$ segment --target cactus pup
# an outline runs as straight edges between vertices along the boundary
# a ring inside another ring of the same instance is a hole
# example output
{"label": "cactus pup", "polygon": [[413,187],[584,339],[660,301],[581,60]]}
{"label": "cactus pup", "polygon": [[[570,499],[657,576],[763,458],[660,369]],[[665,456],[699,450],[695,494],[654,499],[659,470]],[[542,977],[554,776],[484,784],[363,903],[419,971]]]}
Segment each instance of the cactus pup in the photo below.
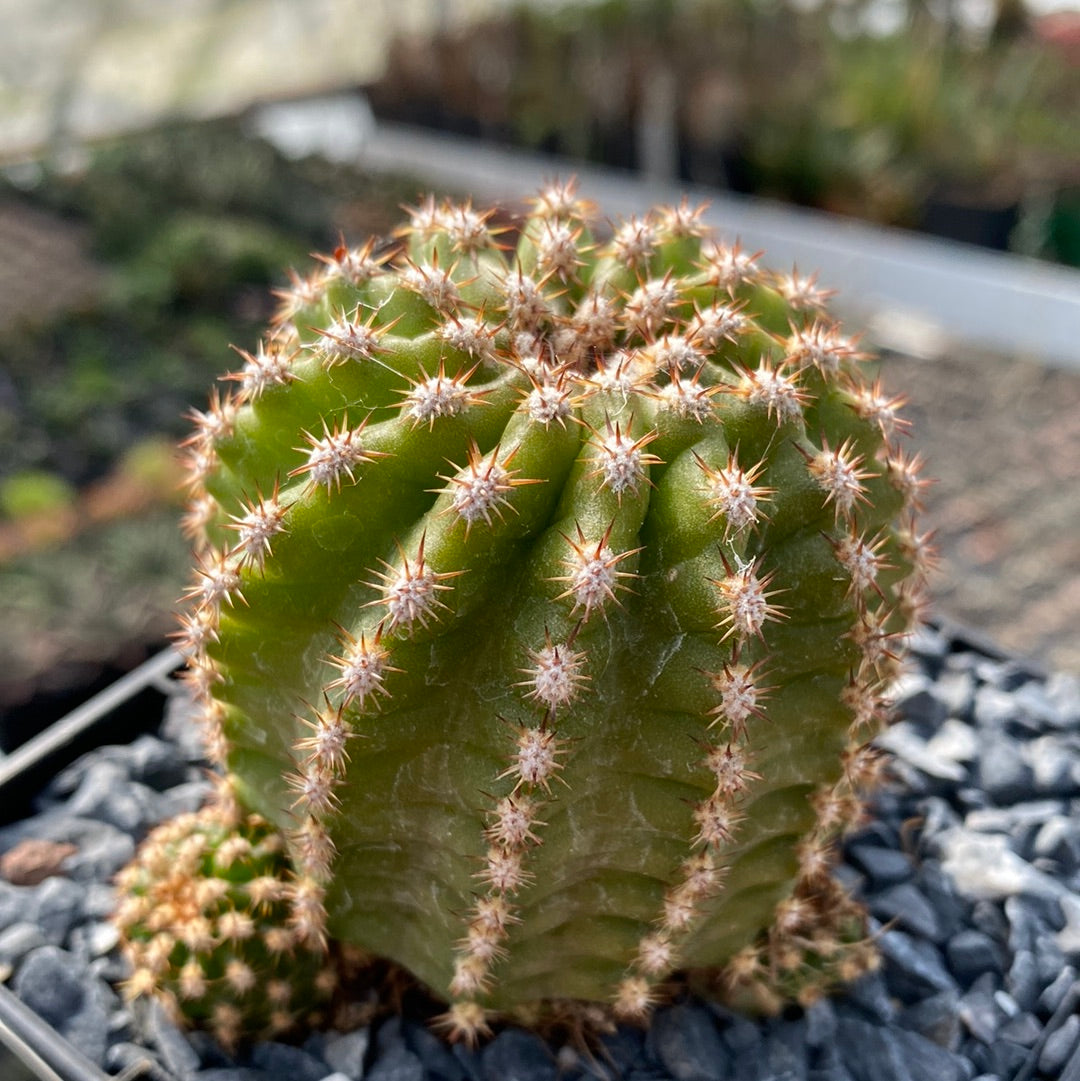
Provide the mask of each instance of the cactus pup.
{"label": "cactus pup", "polygon": [[766,1009],[791,996],[805,1001],[869,962],[859,911],[828,875],[839,831],[859,815],[859,793],[880,768],[868,743],[885,715],[885,689],[922,602],[929,547],[915,525],[922,483],[919,458],[904,451],[902,406],[869,375],[870,361],[826,312],[827,295],[811,276],[766,272],[755,255],[715,240],[685,203],[603,227],[570,184],[550,184],[511,234],[470,205],[422,201],[393,243],[341,246],[284,294],[275,324],[198,416],[187,454],[193,497],[187,521],[200,553],[183,632],[208,746],[240,802],[284,831],[295,872],[291,926],[313,944],[331,936],[398,963],[446,1002],[450,1034],[474,1039],[499,1015],[534,1021],[603,1007],[619,1018],[644,1018],[678,972],[696,986]]}

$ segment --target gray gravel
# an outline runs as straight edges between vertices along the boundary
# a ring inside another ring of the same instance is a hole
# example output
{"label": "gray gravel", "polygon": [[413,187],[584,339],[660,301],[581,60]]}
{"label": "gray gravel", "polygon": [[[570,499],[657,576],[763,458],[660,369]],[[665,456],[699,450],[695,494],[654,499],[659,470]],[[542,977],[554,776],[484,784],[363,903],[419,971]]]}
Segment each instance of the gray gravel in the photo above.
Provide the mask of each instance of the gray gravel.
{"label": "gray gravel", "polygon": [[151,1081],[660,1081],[1058,1081],[1080,1077],[1080,682],[1068,676],[1045,677],[1007,659],[998,659],[941,630],[927,629],[915,640],[914,665],[900,687],[902,718],[881,741],[892,753],[894,782],[878,796],[869,825],[848,840],[841,875],[867,903],[884,963],[841,995],[760,1023],[690,998],[659,1010],[647,1032],[622,1027],[591,1057],[509,1028],[476,1052],[443,1045],[418,1018],[396,1017],[350,1033],[315,1034],[299,1047],[268,1041],[231,1060],[203,1034],[184,1035],[155,1007],[127,1008],[110,985],[125,974],[106,915],[111,901],[110,877],[129,857],[134,844],[157,819],[198,804],[208,787],[194,746],[184,738],[184,700],[173,701],[159,735],[142,737],[129,746],[100,748],[60,773],[41,796],[36,817],[0,829],[0,851],[29,836],[77,844],[60,875],[28,888],[0,882],[0,966],[10,970],[13,990],[110,1074],[137,1069]]}

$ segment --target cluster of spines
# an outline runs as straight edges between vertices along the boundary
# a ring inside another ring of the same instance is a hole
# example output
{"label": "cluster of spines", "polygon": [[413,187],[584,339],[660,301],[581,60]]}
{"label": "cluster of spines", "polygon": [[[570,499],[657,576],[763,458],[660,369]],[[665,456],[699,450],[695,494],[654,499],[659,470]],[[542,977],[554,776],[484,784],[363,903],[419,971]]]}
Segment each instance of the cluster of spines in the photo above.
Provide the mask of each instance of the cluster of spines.
{"label": "cluster of spines", "polygon": [[281,835],[259,816],[244,813],[224,794],[199,812],[179,816],[153,830],[116,882],[120,900],[114,917],[132,973],[123,987],[128,998],[150,995],[159,999],[179,1022],[192,1021],[206,1026],[229,1048],[251,1038],[277,1037],[325,1021],[338,976],[323,944],[314,943],[294,919],[295,887]]}
{"label": "cluster of spines", "polygon": [[[302,378],[295,362],[308,351],[325,370],[356,362],[400,376],[396,412],[415,431],[489,404],[491,366],[515,381],[519,413],[544,430],[584,424],[595,486],[621,503],[647,485],[663,414],[703,426],[721,413],[721,399],[764,410],[779,432],[813,407],[812,385],[833,386],[853,414],[880,430],[885,449],[870,463],[851,438],[812,449],[793,441],[838,526],[831,540],[838,568],[849,577],[860,660],[842,697],[854,720],[848,767],[839,783],[818,796],[821,824],[803,843],[805,869],[757,956],[752,978],[784,968],[796,942],[810,942],[812,897],[829,895],[820,878],[838,823],[870,769],[856,751],[884,717],[884,692],[905,630],[920,613],[928,544],[911,523],[900,530],[901,556],[916,568],[893,590],[899,611],[886,607],[879,578],[894,571],[886,536],[864,536],[858,520],[869,482],[883,476],[914,515],[921,494],[920,461],[898,450],[894,438],[906,432],[899,401],[856,374],[864,355],[821,311],[827,295],[811,276],[765,274],[755,256],[706,238],[698,210],[683,205],[622,223],[605,247],[592,240],[588,208],[569,185],[555,184],[537,198],[515,261],[502,256],[487,216],[465,206],[422,202],[401,233],[404,253],[340,246],[313,277],[294,279],[269,339],[229,378],[235,388],[197,415],[187,455],[193,496],[187,524],[203,549],[182,638],[194,655],[188,678],[201,703],[212,758],[225,761],[224,708],[212,693],[219,674],[205,647],[215,640],[221,605],[243,604],[244,577],[263,574],[278,536],[289,531],[291,487],[246,495],[232,514],[206,491],[221,440],[230,436],[241,407]],[[723,883],[723,853],[736,836],[743,794],[756,778],[745,722],[764,711],[766,666],[745,659],[785,609],[759,559],[742,557],[746,539],[767,521],[774,490],[759,482],[769,462],[747,459],[737,448],[712,464],[695,453],[701,491],[731,548],[715,590],[718,639],[732,644],[731,664],[707,675],[719,702],[705,720],[707,730],[722,724],[720,742],[704,741],[703,765],[716,786],[693,810],[697,833],[666,894],[656,927],[642,937],[630,972],[613,993],[617,1012],[641,1017],[678,961],[678,937]],[[554,601],[567,603],[577,624],[564,641],[529,651],[522,693],[542,710],[537,725],[516,727],[509,768],[514,788],[487,808],[489,854],[479,877],[484,891],[466,917],[450,991],[459,1032],[483,1025],[484,1009],[473,1000],[488,988],[514,913],[513,894],[528,881],[527,850],[539,842],[539,813],[568,749],[555,733],[556,713],[580,693],[587,680],[587,652],[575,648],[579,629],[627,586],[636,549],[611,550],[607,535],[577,525],[565,540],[564,573],[553,578]],[[377,620],[356,634],[340,629],[340,651],[325,658],[337,671],[295,748],[293,849],[300,874],[293,919],[312,942],[326,936],[322,898],[336,855],[330,829],[358,717],[388,699],[395,640],[427,631],[444,618],[459,569],[437,569],[426,556],[423,534],[395,560],[369,569]],[[516,449],[482,453],[475,440],[437,492],[469,535],[516,511],[510,496],[518,486],[542,483],[511,468]],[[298,464],[286,474],[331,497],[389,453],[370,444],[365,427],[344,415],[297,435]],[[333,309],[340,283],[359,288],[388,276],[430,308],[434,335],[462,360],[396,372],[394,349],[401,312],[384,299]],[[782,297],[789,331],[764,330],[753,302]],[[678,270],[662,265],[669,247],[682,259],[688,246],[698,253]],[[329,306],[332,318],[321,328],[303,322]],[[742,982],[750,968],[746,954],[732,963]],[[485,295],[480,302],[465,299],[471,287]]]}

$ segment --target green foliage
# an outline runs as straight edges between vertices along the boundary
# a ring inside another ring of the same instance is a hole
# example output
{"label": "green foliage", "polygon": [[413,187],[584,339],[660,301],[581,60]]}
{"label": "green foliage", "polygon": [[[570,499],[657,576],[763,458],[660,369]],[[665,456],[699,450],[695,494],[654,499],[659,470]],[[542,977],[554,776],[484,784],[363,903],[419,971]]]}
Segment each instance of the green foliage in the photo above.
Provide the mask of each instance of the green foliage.
{"label": "green foliage", "polygon": [[0,480],[0,515],[15,519],[69,508],[74,500],[74,489],[64,479],[46,471],[36,470],[25,470]]}
{"label": "green foliage", "polygon": [[455,1035],[476,1036],[490,1010],[549,1016],[568,1001],[608,1002],[620,1016],[643,1016],[676,971],[767,1009],[789,994],[806,999],[867,963],[859,912],[827,875],[839,827],[853,819],[876,760],[861,746],[882,719],[884,686],[919,606],[928,547],[915,529],[920,463],[901,450],[899,404],[867,376],[867,360],[827,314],[814,278],[763,271],[753,256],[709,238],[693,208],[661,208],[603,235],[571,185],[545,189],[512,246],[472,207],[425,202],[415,209],[398,248],[339,248],[288,293],[268,335],[200,415],[188,446],[192,501],[187,523],[201,551],[186,622],[190,672],[213,758],[228,770],[237,797],[284,830],[310,904],[301,923],[399,963],[452,1005],[447,1020]]}

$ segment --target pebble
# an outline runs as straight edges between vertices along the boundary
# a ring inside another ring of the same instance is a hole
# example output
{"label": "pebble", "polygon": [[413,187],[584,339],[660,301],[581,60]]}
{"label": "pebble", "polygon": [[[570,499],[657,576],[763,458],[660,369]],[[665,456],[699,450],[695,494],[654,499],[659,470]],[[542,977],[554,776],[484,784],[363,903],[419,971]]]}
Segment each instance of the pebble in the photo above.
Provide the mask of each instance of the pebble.
{"label": "pebble", "polygon": [[335,1034],[327,1038],[324,1045],[323,1056],[325,1062],[336,1071],[346,1076],[352,1081],[360,1081],[363,1075],[365,1058],[370,1044],[370,1029],[362,1028],[349,1033]]}
{"label": "pebble", "polygon": [[675,1081],[726,1081],[729,1071],[729,1057],[708,1009],[692,1004],[679,1004],[657,1011],[649,1030],[646,1043],[657,1059]]}
{"label": "pebble", "polygon": [[117,1074],[144,1062],[142,1075],[150,1081],[551,1081],[557,1078],[624,1081],[1000,1081],[1027,1067],[1029,1081],[1080,1081],[1080,1015],[1075,1015],[1080,958],[1080,681],[1070,675],[1042,679],[1021,665],[972,652],[963,640],[929,627],[914,637],[914,653],[921,665],[899,685],[905,718],[881,740],[899,760],[898,781],[878,798],[871,823],[848,841],[839,877],[867,899],[884,963],[842,994],[774,1019],[755,1020],[691,998],[658,1011],[647,1031],[625,1026],[604,1036],[594,1057],[557,1047],[509,1027],[478,1051],[442,1043],[416,1019],[391,1019],[374,1028],[312,1036],[301,1047],[264,1042],[235,1062],[204,1033],[182,1033],[160,1012],[129,1010],[103,980],[124,974],[107,917],[113,902],[111,878],[130,858],[135,839],[161,816],[196,807],[206,792],[184,697],[171,699],[161,733],[85,756],[53,779],[36,818],[0,828],[0,852],[29,837],[75,846],[60,875],[21,889],[0,881],[0,965],[15,969],[11,985],[97,1061]]}
{"label": "pebble", "polygon": [[251,1065],[273,1076],[291,1081],[322,1081],[328,1071],[324,1062],[300,1048],[275,1041],[264,1041],[255,1045],[251,1053]]}
{"label": "pebble", "polygon": [[1061,1026],[1049,1034],[1039,1056],[1038,1067],[1041,1072],[1051,1077],[1058,1076],[1072,1052],[1080,1043],[1080,1015],[1072,1014],[1065,1019]]}
{"label": "pebble", "polygon": [[890,923],[917,936],[936,942],[943,941],[941,922],[934,907],[925,895],[911,883],[901,883],[885,890],[870,898],[870,910],[875,917],[884,923]]}
{"label": "pebble", "polygon": [[1002,948],[986,933],[975,928],[969,928],[959,932],[950,938],[945,947],[949,968],[957,980],[963,985],[968,985],[984,972],[1004,973],[1004,960]]}
{"label": "pebble", "polygon": [[45,945],[29,953],[15,974],[13,986],[17,996],[91,1060],[99,1064],[103,1062],[107,1045],[108,1014],[104,987],[99,988],[76,957],[53,945]]}
{"label": "pebble", "polygon": [[155,1048],[168,1071],[181,1081],[186,1081],[199,1070],[200,1062],[199,1057],[185,1036],[166,1014],[157,1002],[152,1002],[147,1005],[145,1020],[147,1041]]}

